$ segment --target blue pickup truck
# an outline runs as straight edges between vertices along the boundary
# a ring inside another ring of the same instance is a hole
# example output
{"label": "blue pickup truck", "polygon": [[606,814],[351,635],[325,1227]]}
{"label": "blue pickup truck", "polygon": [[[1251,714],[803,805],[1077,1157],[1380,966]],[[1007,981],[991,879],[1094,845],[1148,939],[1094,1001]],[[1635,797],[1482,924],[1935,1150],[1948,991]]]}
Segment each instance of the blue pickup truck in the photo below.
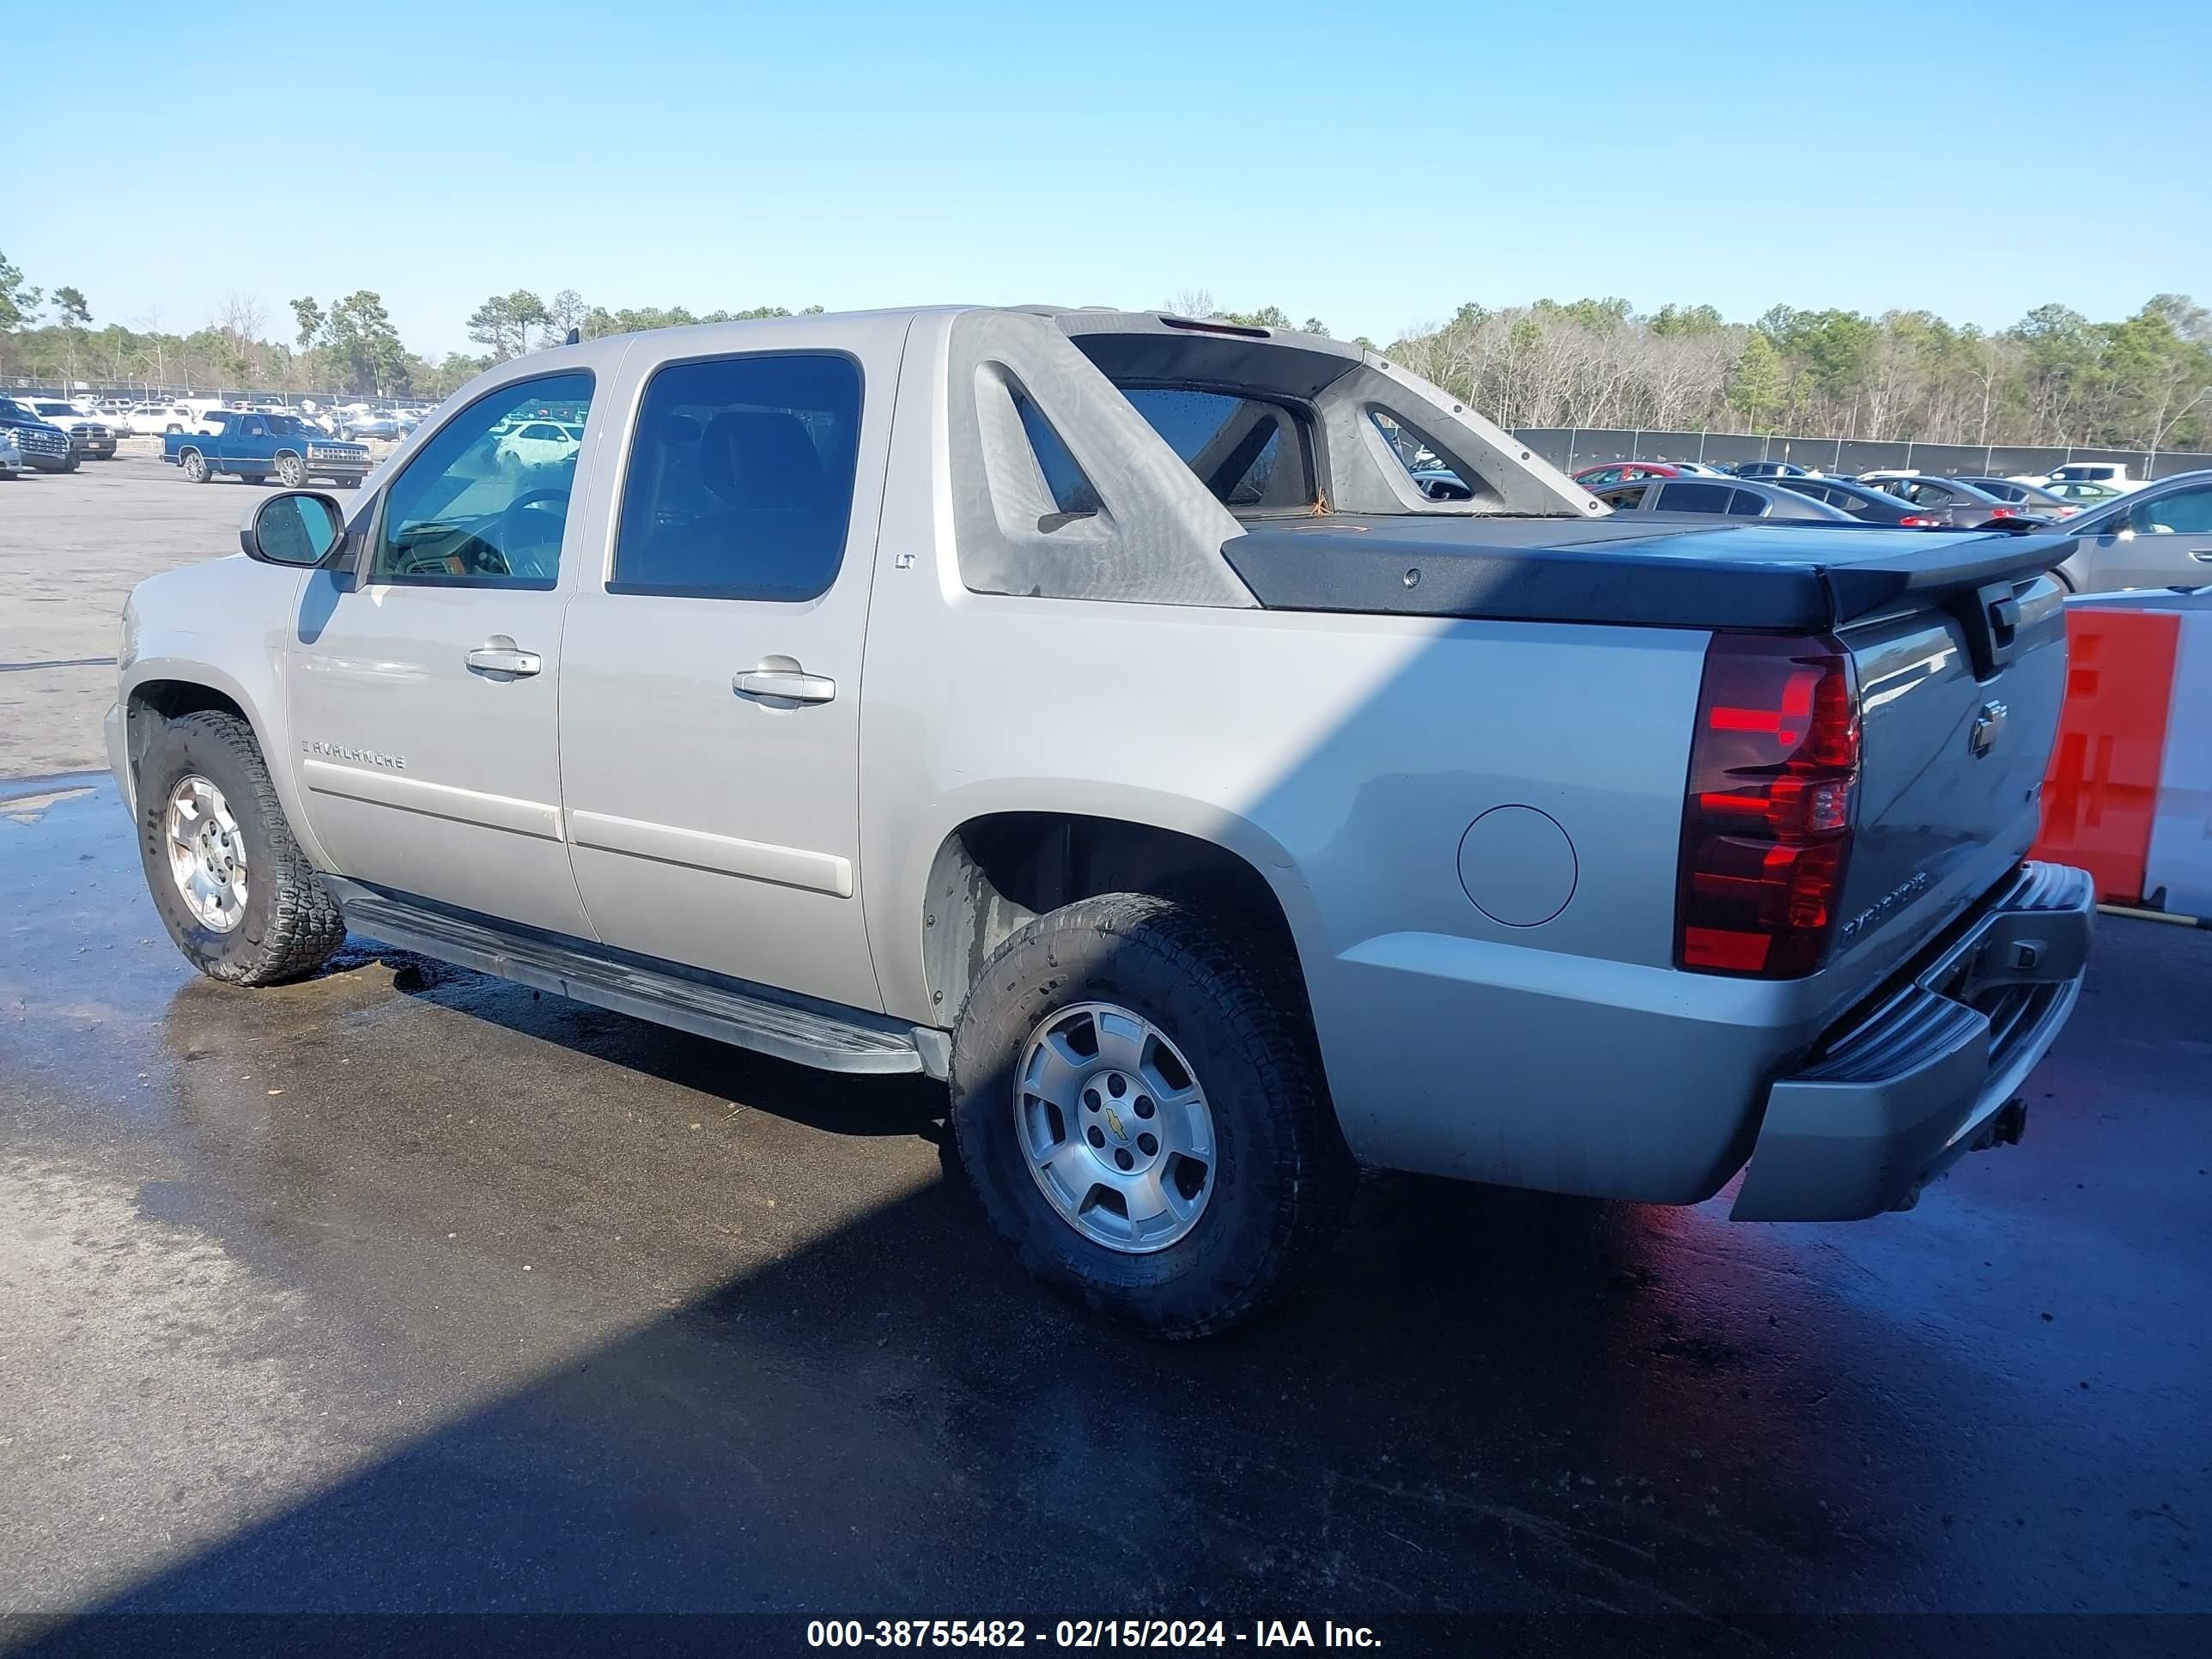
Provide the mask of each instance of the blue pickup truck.
{"label": "blue pickup truck", "polygon": [[12,435],[22,465],[39,471],[61,472],[76,471],[79,462],[69,434],[33,412],[27,404],[0,396],[0,428]]}
{"label": "blue pickup truck", "polygon": [[345,488],[357,487],[371,465],[369,453],[364,444],[331,440],[299,418],[283,414],[216,410],[204,417],[199,431],[164,434],[163,460],[179,466],[189,481],[204,483],[222,472],[257,484],[273,476],[286,488],[300,488],[313,478],[326,479]]}

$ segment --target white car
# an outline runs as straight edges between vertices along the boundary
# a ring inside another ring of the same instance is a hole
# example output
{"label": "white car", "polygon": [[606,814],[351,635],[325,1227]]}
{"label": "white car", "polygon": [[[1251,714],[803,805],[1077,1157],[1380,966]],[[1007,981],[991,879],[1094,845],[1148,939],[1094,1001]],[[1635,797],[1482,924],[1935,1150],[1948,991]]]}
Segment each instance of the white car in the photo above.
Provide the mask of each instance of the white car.
{"label": "white car", "polygon": [[581,428],[547,420],[529,421],[500,438],[494,452],[501,464],[520,467],[537,467],[559,464],[574,457],[581,447]]}
{"label": "white car", "polygon": [[2039,476],[2014,476],[2008,481],[2046,487],[2056,485],[2093,485],[2124,494],[2143,488],[2148,481],[2130,479],[2127,464],[2107,462],[2069,462],[2052,469],[2048,474]]}
{"label": "white car", "polygon": [[25,465],[23,456],[12,430],[0,427],[0,477],[13,478]]}
{"label": "white car", "polygon": [[182,432],[192,430],[198,423],[199,415],[194,409],[181,404],[148,400],[131,406],[128,415],[134,434],[158,435],[172,431]]}

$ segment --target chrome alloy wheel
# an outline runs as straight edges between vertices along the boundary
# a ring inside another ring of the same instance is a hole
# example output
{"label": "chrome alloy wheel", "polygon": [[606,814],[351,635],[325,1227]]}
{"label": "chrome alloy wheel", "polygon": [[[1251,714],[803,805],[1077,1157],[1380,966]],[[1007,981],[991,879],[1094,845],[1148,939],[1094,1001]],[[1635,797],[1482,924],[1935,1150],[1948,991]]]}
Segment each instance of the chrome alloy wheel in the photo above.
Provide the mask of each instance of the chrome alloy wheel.
{"label": "chrome alloy wheel", "polygon": [[228,933],[240,925],[248,896],[248,874],[243,835],[221,791],[206,777],[190,774],[175,785],[166,810],[167,848],[172,877],[194,920],[213,933]]}
{"label": "chrome alloy wheel", "polygon": [[1176,1243],[1196,1224],[1212,1194],[1217,1154],[1211,1112],[1194,1073],[1174,1043],[1151,1021],[1115,1004],[1093,1002],[1058,1009],[1038,1024],[1024,1045],[1016,1074],[1014,1108],[1022,1150],[1031,1175],[1054,1209],[1086,1239],[1121,1253],[1147,1255]]}

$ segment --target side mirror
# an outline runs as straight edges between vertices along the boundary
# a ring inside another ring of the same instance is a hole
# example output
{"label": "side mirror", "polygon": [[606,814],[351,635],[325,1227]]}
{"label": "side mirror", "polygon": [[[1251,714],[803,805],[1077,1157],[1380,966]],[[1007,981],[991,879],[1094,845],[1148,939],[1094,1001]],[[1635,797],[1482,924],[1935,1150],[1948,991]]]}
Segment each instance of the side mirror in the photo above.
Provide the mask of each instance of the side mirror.
{"label": "side mirror", "polygon": [[284,491],[259,499],[248,512],[240,531],[240,549],[250,559],[296,568],[319,567],[343,544],[344,531],[343,514],[336,500],[327,495],[307,491]]}

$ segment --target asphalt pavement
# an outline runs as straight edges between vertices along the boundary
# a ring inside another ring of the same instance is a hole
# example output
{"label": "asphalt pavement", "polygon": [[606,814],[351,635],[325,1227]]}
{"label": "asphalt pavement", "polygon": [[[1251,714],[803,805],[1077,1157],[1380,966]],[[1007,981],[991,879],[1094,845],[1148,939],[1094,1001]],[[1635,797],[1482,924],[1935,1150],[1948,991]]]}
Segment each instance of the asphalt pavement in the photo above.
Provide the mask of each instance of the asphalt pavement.
{"label": "asphalt pavement", "polygon": [[[821,1075],[358,941],[312,982],[248,994],[198,979],[160,930],[111,786],[86,777],[0,786],[0,1609],[18,1637],[101,1611],[795,1611],[841,1615],[1668,1612],[1731,1640],[1771,1613],[2212,1613],[2212,933],[2105,920],[2080,1011],[2031,1085],[2024,1145],[1972,1157],[1910,1213],[1836,1226],[1732,1226],[1725,1200],[1668,1211],[1375,1176],[1321,1282],[1280,1313],[1222,1340],[1162,1346],[1098,1326],[1034,1287],[986,1231],[945,1152],[934,1085]],[[1945,1650],[2018,1644],[1970,1620]]]}

